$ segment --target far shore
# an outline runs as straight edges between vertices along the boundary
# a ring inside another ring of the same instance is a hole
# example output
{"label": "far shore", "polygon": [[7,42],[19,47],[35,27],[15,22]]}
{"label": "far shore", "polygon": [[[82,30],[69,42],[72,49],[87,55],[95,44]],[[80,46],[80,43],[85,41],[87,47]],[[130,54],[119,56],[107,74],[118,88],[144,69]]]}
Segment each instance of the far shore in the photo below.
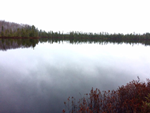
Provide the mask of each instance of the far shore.
{"label": "far shore", "polygon": [[39,39],[41,37],[0,37],[0,39]]}

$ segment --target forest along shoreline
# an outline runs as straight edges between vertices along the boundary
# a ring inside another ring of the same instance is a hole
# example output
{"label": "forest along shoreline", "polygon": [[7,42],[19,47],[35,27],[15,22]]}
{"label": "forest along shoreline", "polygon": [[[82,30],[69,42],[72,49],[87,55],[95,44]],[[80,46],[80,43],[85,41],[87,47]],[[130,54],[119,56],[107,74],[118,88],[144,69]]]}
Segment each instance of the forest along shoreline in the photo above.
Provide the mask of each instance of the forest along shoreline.
{"label": "forest along shoreline", "polygon": [[39,39],[41,37],[0,37],[0,39]]}
{"label": "forest along shoreline", "polygon": [[110,34],[106,32],[94,33],[83,33],[75,31],[74,31],[64,34],[60,32],[55,32],[51,31],[47,32],[43,30],[38,30],[33,24],[32,26],[25,24],[19,24],[11,22],[1,21],[0,22],[0,38],[6,39],[5,38],[9,39],[10,38],[16,39],[25,38],[23,39],[29,38],[34,39],[45,38],[49,38],[53,39],[54,38],[62,40],[93,40],[98,41],[102,40],[106,41],[108,40],[114,42],[112,41],[125,42],[123,41],[130,42],[137,42],[150,41],[150,33],[138,34],[134,33],[128,34],[120,34],[122,33],[114,34]]}

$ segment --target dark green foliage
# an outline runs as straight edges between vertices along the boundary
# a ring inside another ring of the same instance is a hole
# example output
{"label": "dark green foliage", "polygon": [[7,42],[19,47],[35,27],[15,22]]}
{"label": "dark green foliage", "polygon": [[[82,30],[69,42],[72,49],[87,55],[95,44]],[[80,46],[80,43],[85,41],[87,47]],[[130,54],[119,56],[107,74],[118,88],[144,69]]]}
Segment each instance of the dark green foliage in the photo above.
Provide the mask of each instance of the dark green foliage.
{"label": "dark green foliage", "polygon": [[2,38],[4,35],[4,29],[2,25],[1,36]]}

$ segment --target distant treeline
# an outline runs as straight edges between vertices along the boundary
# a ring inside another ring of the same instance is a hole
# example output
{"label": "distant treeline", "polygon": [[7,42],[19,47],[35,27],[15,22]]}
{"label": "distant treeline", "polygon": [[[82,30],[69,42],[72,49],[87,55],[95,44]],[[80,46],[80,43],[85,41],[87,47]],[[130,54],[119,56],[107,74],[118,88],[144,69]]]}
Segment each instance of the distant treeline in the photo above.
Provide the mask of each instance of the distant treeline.
{"label": "distant treeline", "polygon": [[24,38],[28,37],[43,38],[51,38],[51,39],[55,38],[63,40],[96,40],[103,40],[108,41],[106,40],[113,41],[115,40],[120,41],[137,41],[137,42],[145,40],[150,40],[150,33],[138,34],[133,33],[129,34],[110,34],[105,32],[95,33],[87,33],[75,32],[73,31],[69,33],[63,34],[64,33],[50,31],[48,32],[42,30],[38,30],[33,24],[32,26],[28,25],[14,23],[2,21],[0,21],[0,37],[7,38],[11,37],[18,38],[16,37]]}
{"label": "distant treeline", "polygon": [[27,25],[14,23],[2,21],[0,21],[0,37],[6,38],[11,37],[17,37],[15,38],[19,37],[22,38],[27,37],[25,38],[30,37],[38,37],[38,31],[39,33],[38,29],[36,29],[34,25],[31,26]]}

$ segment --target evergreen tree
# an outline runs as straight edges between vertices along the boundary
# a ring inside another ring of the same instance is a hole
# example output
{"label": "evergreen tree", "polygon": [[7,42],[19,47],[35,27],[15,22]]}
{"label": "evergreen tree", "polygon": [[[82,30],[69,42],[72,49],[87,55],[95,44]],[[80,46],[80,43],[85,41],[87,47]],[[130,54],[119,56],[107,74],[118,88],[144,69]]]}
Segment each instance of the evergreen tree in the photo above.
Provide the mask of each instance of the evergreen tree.
{"label": "evergreen tree", "polygon": [[9,30],[7,28],[4,33],[4,36],[8,37],[9,35]]}
{"label": "evergreen tree", "polygon": [[9,29],[9,32],[8,37],[13,37],[13,34],[12,29]]}
{"label": "evergreen tree", "polygon": [[1,36],[3,37],[4,35],[4,27],[2,26]]}
{"label": "evergreen tree", "polygon": [[17,32],[17,37],[21,37],[21,31],[18,27]]}

